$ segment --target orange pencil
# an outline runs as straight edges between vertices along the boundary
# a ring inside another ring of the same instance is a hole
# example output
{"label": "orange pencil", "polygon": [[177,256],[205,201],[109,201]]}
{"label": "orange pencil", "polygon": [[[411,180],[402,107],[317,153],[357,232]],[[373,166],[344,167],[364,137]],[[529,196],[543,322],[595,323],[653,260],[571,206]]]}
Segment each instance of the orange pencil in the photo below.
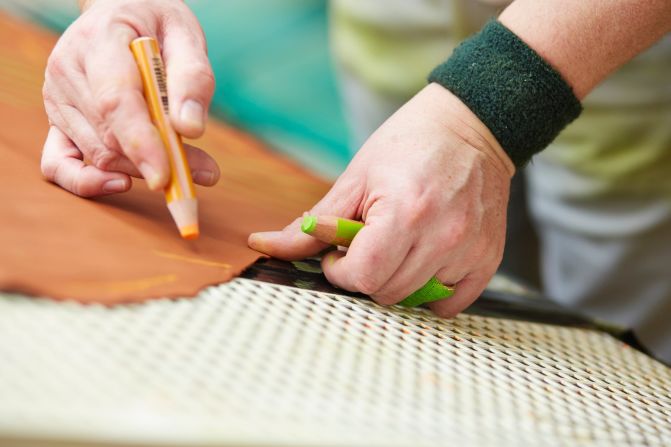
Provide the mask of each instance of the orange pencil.
{"label": "orange pencil", "polygon": [[165,190],[165,196],[168,208],[183,238],[194,239],[199,235],[197,200],[189,166],[187,162],[180,135],[175,131],[170,123],[166,79],[164,66],[157,41],[150,37],[140,37],[131,42],[130,47],[141,74],[145,97],[152,120],[159,132],[168,156],[171,172],[170,182]]}

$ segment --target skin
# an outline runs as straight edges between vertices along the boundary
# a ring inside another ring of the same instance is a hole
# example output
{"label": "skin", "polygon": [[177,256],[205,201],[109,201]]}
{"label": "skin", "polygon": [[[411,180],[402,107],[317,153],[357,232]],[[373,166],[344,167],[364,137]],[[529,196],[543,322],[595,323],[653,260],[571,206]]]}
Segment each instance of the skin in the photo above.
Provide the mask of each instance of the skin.
{"label": "skin", "polygon": [[[511,169],[506,169],[504,160],[495,156],[497,144],[487,140],[487,128],[450,93],[436,85],[428,85],[386,122],[372,135],[328,194],[309,214],[337,215],[364,220],[367,225],[359,234],[346,254],[334,252],[324,258],[323,269],[329,281],[345,289],[363,291],[382,304],[397,303],[435,274],[443,282],[457,285],[453,298],[430,304],[431,309],[440,316],[451,317],[464,309],[478,297],[500,264],[505,234],[505,218]],[[671,29],[671,3],[667,0],[517,0],[504,10],[498,19],[558,70],[581,99],[610,73],[655,42]],[[280,232],[253,234],[249,240],[250,247],[284,259],[296,259],[317,253],[326,247],[301,236],[298,219]],[[463,138],[470,128],[475,136]]]}
{"label": "skin", "polygon": [[671,30],[671,2],[664,0],[564,0],[560,1],[546,0],[517,0],[501,13],[499,20],[559,71],[580,100],[611,73],[638,54],[649,47]]}
{"label": "skin", "polygon": [[[51,126],[44,146],[41,167],[45,178],[78,195],[88,197],[127,191],[132,186],[131,177],[144,177],[152,190],[162,190],[166,185],[170,176],[168,160],[157,130],[151,122],[143,97],[140,75],[128,46],[133,39],[140,36],[155,36],[162,49],[167,72],[171,122],[177,131],[187,137],[196,138],[203,133],[209,104],[214,90],[214,79],[208,58],[204,36],[196,19],[183,2],[174,0],[99,0],[80,3],[83,13],[61,36],[48,61],[43,92],[45,107]],[[187,145],[185,149],[195,183],[208,186],[215,184],[219,177],[219,167],[204,151]]]}
{"label": "skin", "polygon": [[[429,84],[372,134],[330,191],[309,213],[360,219],[367,223],[346,253],[334,251],[324,257],[322,268],[330,282],[345,289],[364,292],[381,304],[395,304],[434,276],[458,289],[453,297],[430,305],[439,316],[454,316],[478,297],[498,267],[503,251],[509,185],[514,167],[485,125],[455,96],[437,84]],[[180,1],[99,0],[84,2],[85,14],[65,32],[51,56],[45,82],[45,103],[52,125],[42,161],[46,177],[78,195],[95,195],[112,192],[103,188],[107,180],[142,174],[154,188],[161,188],[168,179],[165,159],[141,98],[140,82],[127,46],[139,34],[159,37],[167,64],[172,123],[182,135],[194,137],[202,133],[205,113],[184,113],[182,108],[191,98],[206,110],[214,88],[201,30],[190,12]],[[671,29],[671,3],[667,0],[515,0],[498,19],[559,71],[581,99],[614,70],[655,42]],[[327,246],[300,232],[300,217],[281,231],[251,234],[250,247],[281,259],[295,260],[318,253]],[[216,165],[204,155],[192,156],[192,169],[218,176]]]}
{"label": "skin", "polygon": [[[322,259],[322,268],[329,281],[344,289],[366,293],[382,304],[396,303],[423,285],[434,275],[445,284],[457,284],[456,292],[441,309],[442,316],[454,315],[479,296],[500,263],[504,247],[508,193],[514,167],[487,128],[456,96],[437,84],[430,84],[386,121],[365,143],[329,192],[309,213],[316,215],[334,215],[365,221],[366,225],[356,236],[345,255],[342,251],[332,251]],[[282,231],[252,234],[249,239],[250,247],[282,259],[299,259],[323,251],[328,246],[300,232],[300,217]]]}

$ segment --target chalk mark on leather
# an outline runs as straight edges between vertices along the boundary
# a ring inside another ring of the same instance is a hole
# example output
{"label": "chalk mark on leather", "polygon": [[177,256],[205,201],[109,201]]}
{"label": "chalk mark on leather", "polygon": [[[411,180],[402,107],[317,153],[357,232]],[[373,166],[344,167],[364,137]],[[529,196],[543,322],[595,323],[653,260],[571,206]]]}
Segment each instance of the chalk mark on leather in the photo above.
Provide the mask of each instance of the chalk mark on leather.
{"label": "chalk mark on leather", "polygon": [[154,254],[165,258],[177,260],[182,261],[189,263],[211,267],[216,267],[228,269],[232,268],[231,264],[221,262],[205,260],[206,259],[195,258],[157,250],[153,250]]}

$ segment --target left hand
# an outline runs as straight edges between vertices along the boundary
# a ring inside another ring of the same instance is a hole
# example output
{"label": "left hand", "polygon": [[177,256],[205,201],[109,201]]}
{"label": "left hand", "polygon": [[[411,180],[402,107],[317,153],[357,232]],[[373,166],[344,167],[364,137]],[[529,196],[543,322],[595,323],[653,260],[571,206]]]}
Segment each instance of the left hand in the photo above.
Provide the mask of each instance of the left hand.
{"label": "left hand", "polygon": [[[328,280],[343,289],[365,293],[381,304],[394,304],[405,298],[435,276],[444,283],[456,285],[456,293],[450,298],[430,304],[431,308],[440,316],[453,316],[472,303],[484,289],[500,263],[505,239],[506,213],[510,180],[515,168],[485,125],[453,94],[437,84],[430,84],[386,121],[367,141],[329,192],[309,213],[316,215],[332,215],[365,221],[366,225],[358,234],[346,253],[335,250],[323,257],[322,268]],[[301,232],[300,217],[281,231],[251,234],[248,245],[257,250],[282,259],[300,259],[319,252],[328,246]]]}
{"label": "left hand", "polygon": [[[151,121],[144,98],[141,78],[129,46],[133,39],[142,36],[155,37],[160,44],[165,63],[171,122],[176,131],[185,137],[198,138],[204,131],[208,107],[214,90],[214,78],[207,55],[205,38],[196,18],[182,0],[89,0],[81,2],[85,10],[62,35],[49,57],[43,89],[44,105],[51,125],[43,150],[41,169],[46,179],[79,196],[88,197],[125,192],[132,187],[131,177],[144,177],[151,190],[162,190],[170,180],[170,165],[158,131]],[[219,167],[205,151],[184,144],[194,182],[207,186],[215,184],[219,177]]]}

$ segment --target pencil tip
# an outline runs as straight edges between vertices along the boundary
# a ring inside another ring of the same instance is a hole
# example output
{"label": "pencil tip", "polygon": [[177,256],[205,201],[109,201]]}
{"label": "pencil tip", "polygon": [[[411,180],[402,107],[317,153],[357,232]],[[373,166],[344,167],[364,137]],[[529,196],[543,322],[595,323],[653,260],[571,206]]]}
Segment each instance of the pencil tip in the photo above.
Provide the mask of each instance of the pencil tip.
{"label": "pencil tip", "polygon": [[199,236],[199,229],[197,224],[192,224],[194,225],[189,225],[182,227],[179,228],[180,233],[183,238],[189,240],[194,240],[198,238]]}
{"label": "pencil tip", "polygon": [[182,237],[186,239],[196,239],[199,234],[199,229],[197,207],[197,203],[196,199],[182,199],[180,200],[170,201],[168,204],[168,208],[179,230]]}

